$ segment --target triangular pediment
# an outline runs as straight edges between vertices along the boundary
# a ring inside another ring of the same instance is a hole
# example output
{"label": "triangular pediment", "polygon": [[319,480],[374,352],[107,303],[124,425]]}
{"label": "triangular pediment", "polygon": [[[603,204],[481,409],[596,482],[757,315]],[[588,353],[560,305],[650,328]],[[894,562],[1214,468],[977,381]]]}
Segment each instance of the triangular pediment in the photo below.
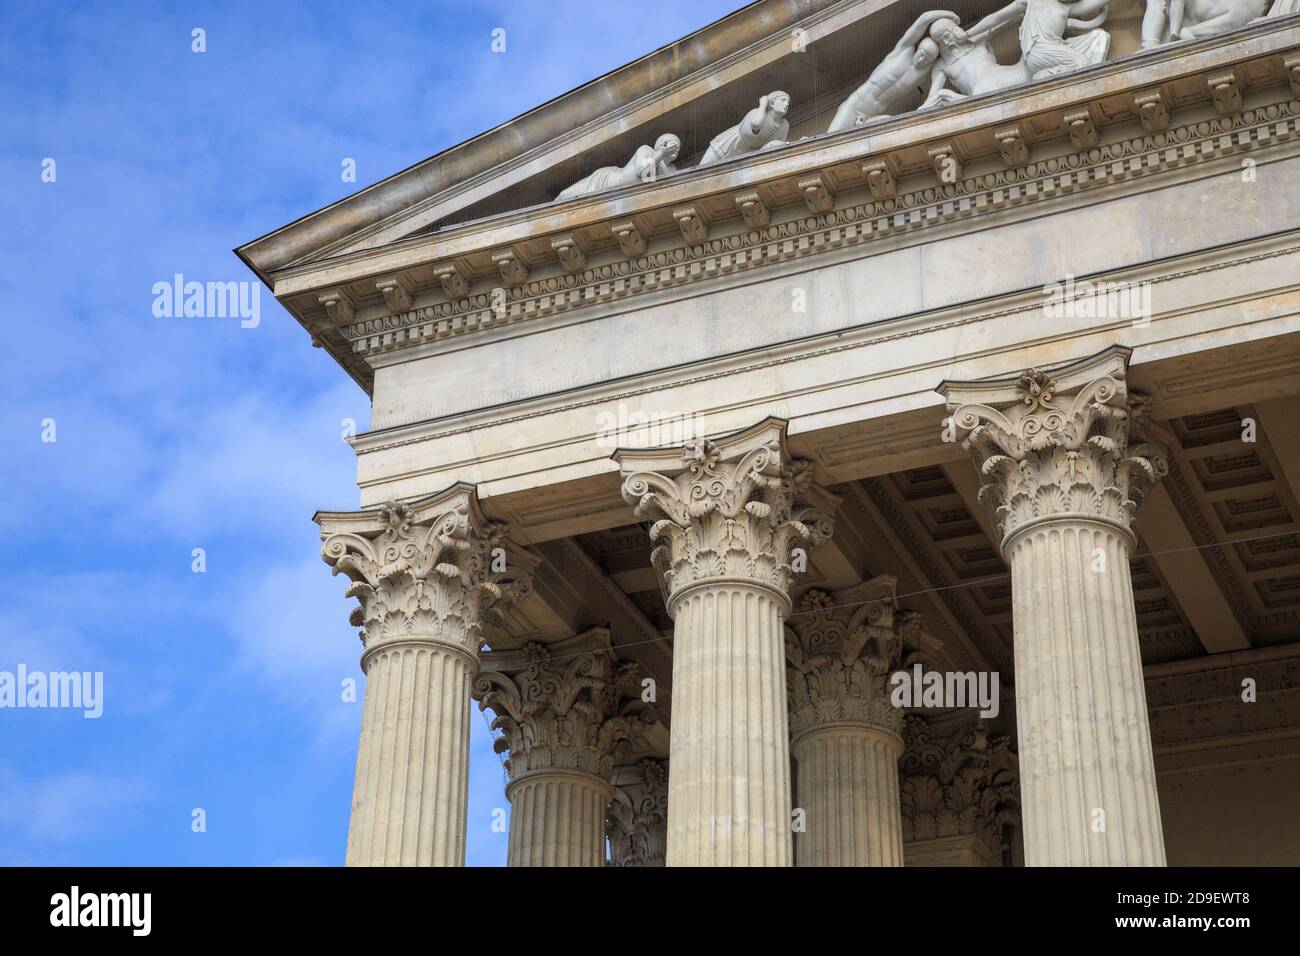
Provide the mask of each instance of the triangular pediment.
{"label": "triangular pediment", "polygon": [[[926,0],[760,0],[688,36],[241,248],[238,252],[264,277],[278,270],[362,252],[494,215],[550,204],[563,189],[599,167],[624,165],[635,150],[673,132],[682,141],[679,169],[694,167],[715,135],[735,125],[767,93],[779,89],[791,94],[790,139],[822,135],[840,102],[871,73],[917,16],[936,5]],[[1001,6],[994,0],[961,0],[943,5],[967,23]],[[1001,31],[995,45],[1002,60],[1015,60],[1015,29]],[[1141,13],[1135,0],[1118,0],[1127,14]],[[1112,34],[1117,13],[1112,4]]]}

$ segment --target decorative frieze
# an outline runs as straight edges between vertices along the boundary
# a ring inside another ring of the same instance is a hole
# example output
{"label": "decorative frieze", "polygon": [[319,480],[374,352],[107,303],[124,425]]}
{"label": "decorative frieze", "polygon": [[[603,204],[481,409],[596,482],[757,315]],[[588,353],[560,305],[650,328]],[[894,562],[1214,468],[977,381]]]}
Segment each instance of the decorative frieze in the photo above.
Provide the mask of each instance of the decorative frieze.
{"label": "decorative frieze", "polygon": [[1288,101],[1100,145],[1095,148],[962,179],[897,195],[897,179],[885,157],[862,164],[873,200],[832,210],[830,224],[814,218],[798,218],[758,230],[756,235],[747,232],[653,253],[644,251],[645,236],[631,220],[612,226],[628,259],[602,264],[575,274],[562,274],[527,282],[499,316],[487,291],[404,313],[356,322],[339,329],[354,351],[363,354],[463,334],[501,322],[514,323],[564,312],[596,302],[606,302],[822,253],[944,224],[959,216],[990,214],[1184,166],[1292,140],[1300,134],[1300,102]]}

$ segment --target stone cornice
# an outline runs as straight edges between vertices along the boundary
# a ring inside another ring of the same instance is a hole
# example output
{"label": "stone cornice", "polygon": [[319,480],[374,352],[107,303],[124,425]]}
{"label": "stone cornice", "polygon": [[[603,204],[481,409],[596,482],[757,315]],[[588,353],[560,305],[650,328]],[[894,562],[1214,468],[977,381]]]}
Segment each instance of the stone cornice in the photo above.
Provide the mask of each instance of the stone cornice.
{"label": "stone cornice", "polygon": [[[1286,87],[1279,56],[1300,44],[1300,27],[1273,19],[1221,37],[1116,61],[1087,72],[968,101],[943,110],[911,114],[866,130],[820,136],[740,162],[687,171],[661,182],[589,198],[581,215],[567,204],[550,204],[444,230],[434,239],[411,240],[276,278],[276,292],[294,312],[320,326],[313,292],[450,262],[465,263],[526,241],[542,242],[586,228],[591,236],[633,216],[653,242],[646,255],[618,257],[612,231],[587,268],[569,274],[556,263],[533,261],[529,279],[492,298],[500,284],[480,262],[474,273],[488,278],[471,286],[464,298],[449,300],[424,277],[417,307],[392,315],[383,305],[360,309],[361,318],[322,337],[328,348],[351,363],[397,348],[423,344],[810,255],[1061,196],[1296,138],[1299,109],[1289,97],[1267,96],[1261,90]],[[766,228],[726,233],[744,225],[736,211],[712,239],[686,245],[673,231],[672,211],[706,197],[734,207],[734,196],[765,183],[791,185],[790,196]],[[1245,111],[1224,117],[1209,112],[1210,90],[1189,95],[1199,80],[1230,65],[1251,78]],[[1135,97],[1155,89],[1180,90],[1167,98],[1174,125],[1167,130],[1113,138],[1109,131],[1138,119]],[[1081,104],[1095,106],[1103,144],[1074,151],[1061,118]],[[925,152],[935,140],[951,141],[964,157],[968,174],[957,184],[940,184]],[[1007,168],[995,134],[1015,122],[1033,131],[1028,165]],[[793,185],[816,174],[835,185],[836,209],[812,216]],[[862,164],[884,158],[896,172],[899,195],[852,201],[867,194]]]}

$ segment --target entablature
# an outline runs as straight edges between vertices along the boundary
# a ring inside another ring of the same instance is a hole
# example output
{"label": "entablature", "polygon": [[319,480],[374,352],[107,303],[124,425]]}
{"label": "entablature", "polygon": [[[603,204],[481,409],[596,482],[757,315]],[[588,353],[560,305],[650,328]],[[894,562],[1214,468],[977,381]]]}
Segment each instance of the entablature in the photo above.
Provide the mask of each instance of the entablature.
{"label": "entablature", "polygon": [[451,227],[430,235],[274,273],[275,293],[367,390],[375,368],[395,360],[454,347],[468,336],[510,334],[533,323],[704,281],[888,239],[925,243],[930,228],[984,215],[1034,216],[1038,204],[1094,189],[1132,189],[1145,176],[1184,169],[1240,151],[1266,149],[1300,136],[1300,17],[1266,19],[1233,33],[1142,53],[1077,73],[846,131],[818,136],[721,164],[686,170],[660,181],[521,210]]}

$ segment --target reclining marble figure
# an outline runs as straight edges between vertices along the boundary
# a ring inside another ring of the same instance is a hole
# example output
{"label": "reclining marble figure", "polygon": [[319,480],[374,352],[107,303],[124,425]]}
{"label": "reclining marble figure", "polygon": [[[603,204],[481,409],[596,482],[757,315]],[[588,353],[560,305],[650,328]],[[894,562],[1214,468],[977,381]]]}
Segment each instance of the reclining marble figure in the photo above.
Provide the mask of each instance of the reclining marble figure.
{"label": "reclining marble figure", "polygon": [[936,10],[921,14],[863,84],[839,106],[827,132],[835,132],[876,119],[883,119],[900,112],[906,105],[907,98],[923,88],[939,55],[939,48],[935,41],[926,35],[934,21],[945,18],[957,23],[957,15],[949,11]]}
{"label": "reclining marble figure", "polygon": [[646,145],[639,147],[625,166],[602,167],[565,189],[557,196],[557,200],[563,200],[644,182],[651,182],[678,172],[674,164],[682,147],[677,135],[665,134],[658,138],[653,147]]}
{"label": "reclining marble figure", "polygon": [[789,133],[789,124],[787,118],[790,102],[790,96],[782,91],[775,91],[760,98],[758,107],[748,112],[738,125],[720,134],[713,139],[700,162],[701,167],[760,150],[784,145]]}
{"label": "reclining marble figure", "polygon": [[[1148,49],[1167,43],[1216,35],[1236,29],[1264,16],[1269,0],[1147,0],[1141,31],[1141,48]],[[1277,15],[1277,8],[1289,2],[1295,10],[1298,0],[1278,0],[1269,15]]]}

